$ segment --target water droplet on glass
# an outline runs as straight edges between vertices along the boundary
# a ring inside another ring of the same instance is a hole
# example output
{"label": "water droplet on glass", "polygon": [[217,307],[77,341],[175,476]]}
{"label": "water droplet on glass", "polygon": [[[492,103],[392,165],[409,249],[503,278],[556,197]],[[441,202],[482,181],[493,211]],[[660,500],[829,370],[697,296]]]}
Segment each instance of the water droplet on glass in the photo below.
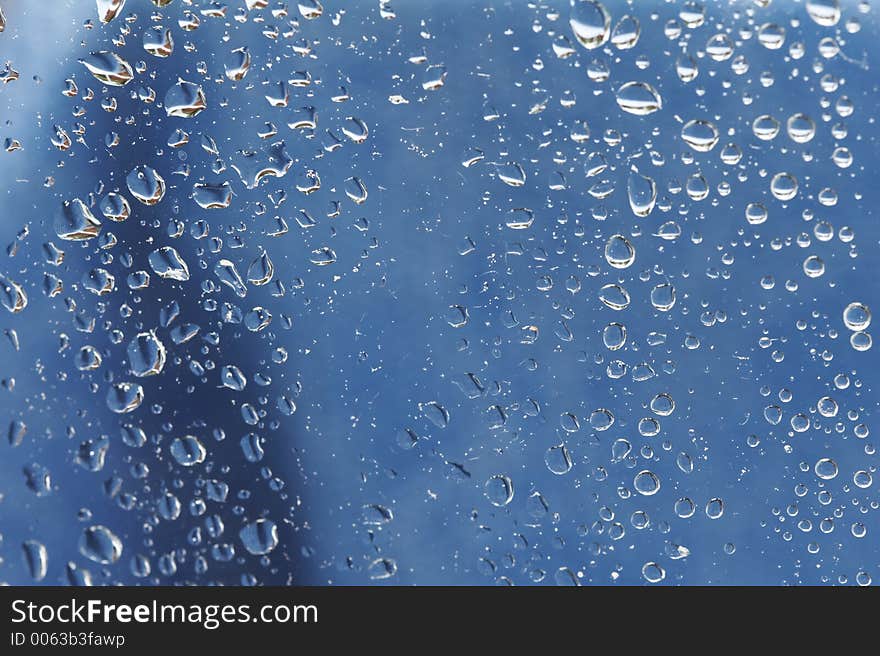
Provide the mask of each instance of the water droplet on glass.
{"label": "water droplet on glass", "polygon": [[628,82],[617,89],[615,96],[618,105],[625,112],[639,116],[651,114],[662,108],[662,99],[658,91],[649,84],[642,82]]}
{"label": "water droplet on glass", "polygon": [[636,253],[634,247],[623,235],[617,234],[609,238],[604,250],[605,258],[608,264],[617,269],[625,269],[632,265],[635,260]]}
{"label": "water droplet on glass", "polygon": [[484,486],[485,495],[492,504],[497,507],[503,507],[509,504],[512,500],[514,496],[514,490],[512,482],[508,477],[501,474],[497,474],[490,477],[486,482]]}
{"label": "water droplet on glass", "polygon": [[602,46],[609,40],[611,25],[611,18],[605,7],[599,2],[595,0],[575,0],[570,16],[570,26],[577,40],[584,48],[592,50]]}
{"label": "water droplet on glass", "polygon": [[79,538],[79,550],[82,555],[92,561],[104,565],[111,565],[118,561],[123,551],[122,541],[109,529],[102,525],[95,525],[85,529]]}
{"label": "water droplet on glass", "polygon": [[170,444],[169,451],[176,462],[182,466],[186,467],[190,467],[203,462],[206,456],[206,449],[197,437],[189,435],[175,438]]}
{"label": "water droplet on glass", "polygon": [[708,152],[716,145],[719,139],[719,134],[717,128],[710,121],[699,119],[695,119],[688,122],[682,127],[681,134],[682,140],[695,151],[700,152]]}
{"label": "water droplet on glass", "polygon": [[97,80],[110,86],[123,86],[133,79],[133,71],[131,66],[117,54],[109,51],[99,51],[92,53],[83,59],[79,60]]}
{"label": "water droplet on glass", "polygon": [[147,205],[154,205],[160,202],[164,196],[166,188],[164,179],[153,169],[145,165],[136,166],[126,177],[126,183],[131,194],[138,200]]}
{"label": "water droplet on glass", "polygon": [[176,84],[170,87],[166,93],[164,101],[165,109],[168,116],[183,118],[191,118],[202,112],[207,106],[205,95],[200,85],[179,78]]}

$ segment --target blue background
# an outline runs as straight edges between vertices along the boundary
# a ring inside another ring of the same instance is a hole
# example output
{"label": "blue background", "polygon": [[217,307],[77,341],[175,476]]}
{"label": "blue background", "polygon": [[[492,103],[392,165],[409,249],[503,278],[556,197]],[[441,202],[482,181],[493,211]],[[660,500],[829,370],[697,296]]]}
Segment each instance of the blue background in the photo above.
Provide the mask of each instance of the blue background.
{"label": "blue background", "polygon": [[[877,350],[854,351],[841,312],[853,300],[877,307],[876,135],[876,15],[845,1],[838,26],[826,29],[811,21],[802,2],[706,4],[704,24],[669,40],[663,30],[683,3],[605,2],[614,24],[627,12],[641,20],[641,39],[632,50],[584,50],[571,38],[566,2],[395,2],[395,19],[382,20],[377,3],[327,3],[319,20],[302,20],[293,2],[285,19],[258,9],[235,21],[245,3],[229,1],[226,18],[203,17],[198,31],[185,32],[176,25],[186,2],[160,10],[145,0],[128,0],[121,16],[102,27],[92,2],[7,2],[0,54],[21,76],[0,88],[4,138],[19,139],[23,149],[1,155],[0,238],[12,248],[0,271],[26,288],[30,304],[19,315],[0,310],[0,328],[16,331],[21,348],[0,342],[0,419],[27,423],[23,445],[0,444],[0,581],[35,584],[21,553],[25,539],[43,542],[49,556],[46,584],[66,583],[68,561],[90,570],[96,583],[453,584],[644,584],[643,565],[656,562],[665,570],[664,584],[845,584],[879,576],[877,487],[856,488],[853,472],[877,468],[872,431],[877,407]],[[178,347],[159,329],[170,354],[162,376],[143,379],[145,402],[131,415],[115,416],[104,402],[110,381],[131,380],[124,348],[135,334],[158,326],[159,309],[173,299],[201,332]],[[129,197],[133,215],[124,223],[103,222],[119,243],[109,250],[56,239],[51,220],[63,199],[98,200],[113,189]],[[256,132],[273,121],[293,163],[288,174],[247,190],[232,167],[239,150],[264,146]],[[148,290],[128,291],[124,278],[164,244],[174,246],[189,265],[190,282],[152,279]],[[212,270],[220,258],[232,259],[242,276],[264,247],[283,286],[250,286],[244,300],[220,285]],[[147,69],[124,88],[103,88],[76,60],[95,50],[112,50]],[[109,526],[125,543],[121,560],[104,569],[77,551],[79,533],[92,523]],[[179,75],[204,87],[209,108],[193,119],[167,118],[161,100]],[[663,109],[644,117],[621,112],[614,91],[626,81],[650,82],[663,97]],[[124,177],[141,163],[157,169],[169,187],[163,202],[149,208],[130,197]],[[657,181],[660,201],[649,217],[637,218],[630,209],[625,186],[631,165]],[[240,527],[261,516],[277,523],[280,545],[265,559],[247,553],[238,538]],[[209,301],[268,309],[274,321],[261,333],[223,322]],[[750,67],[742,76],[704,55],[705,42],[717,32],[728,32]],[[694,117],[713,121],[722,138],[710,153],[694,153],[681,140],[681,125]],[[171,459],[167,445],[180,434],[197,434],[209,450],[205,464],[184,470]],[[228,210],[202,210],[191,198],[193,183],[228,181],[236,194]],[[637,431],[653,397],[665,391],[677,405],[654,438]],[[604,245],[614,233],[626,235],[637,250],[634,266],[616,271],[604,262]],[[176,50],[167,60],[143,52],[141,34],[153,24],[171,28]],[[266,85],[308,70],[310,87],[292,88],[289,108],[269,107]],[[94,473],[73,462],[83,440],[110,440],[103,467]],[[798,111],[813,117],[818,131],[810,144],[796,144],[785,135],[785,120]],[[196,517],[188,510],[212,478],[229,484],[229,497]],[[495,473],[511,477],[515,498],[503,509],[489,503],[483,485]],[[79,283],[97,265],[116,275],[117,291],[98,299]],[[253,67],[241,83],[222,78],[230,50],[247,44]],[[788,203],[772,198],[769,179],[780,170],[797,176],[800,193]],[[633,300],[619,313],[599,302],[599,289],[608,282],[624,285]],[[51,471],[51,494],[35,496],[21,471],[34,462]],[[544,464],[547,449],[562,442],[572,456],[572,471],[557,477]],[[219,367],[236,363],[250,380],[242,393],[219,387]],[[778,51],[761,46],[754,32],[766,22],[786,27],[786,42]],[[74,135],[75,123],[84,125],[83,142],[62,153],[50,143],[55,123]],[[665,313],[651,307],[650,290],[665,281],[676,286],[677,304]],[[602,344],[602,329],[613,320],[627,325],[628,344],[613,353]],[[294,107],[315,106],[319,125],[314,132],[287,128]],[[783,130],[770,142],[755,138],[751,122],[764,113],[778,118]],[[257,464],[244,459],[238,440],[251,431],[264,439],[265,457]],[[709,182],[709,196],[699,202],[673,190],[698,172]],[[87,343],[105,356],[98,371],[79,372],[72,358]],[[521,164],[527,183],[514,189],[499,180],[493,162]],[[647,468],[663,481],[653,497],[633,492],[633,477]],[[168,490],[184,504],[179,519],[159,519],[156,501]],[[683,51],[696,59],[700,76],[686,85],[676,75],[675,60]],[[504,227],[509,209],[531,207],[535,223],[523,232]],[[119,425],[142,425],[150,441],[137,450],[120,441]],[[356,145],[341,133],[348,116],[368,124],[368,140]],[[319,171],[322,189],[305,197],[294,187],[304,169]],[[363,179],[370,197],[358,206],[343,193],[349,176]],[[446,66],[445,85],[434,92],[421,88],[429,65]],[[758,227],[745,222],[745,205],[762,201],[770,217]],[[67,252],[61,268],[46,264],[41,246],[50,240]],[[372,503],[391,510],[394,519],[379,528],[365,524]],[[433,400],[449,411],[448,425],[440,428],[420,409]],[[837,461],[839,476],[822,482],[812,468],[824,456]],[[41,293],[45,272],[61,276],[66,289],[53,299]],[[611,78],[593,83],[584,71],[595,57],[606,61]],[[596,432],[588,419],[600,407],[614,413],[614,426]],[[823,277],[805,277],[801,263],[815,253],[826,263]],[[554,34],[567,35],[577,51],[563,60],[553,53]],[[838,37],[843,54],[824,59],[817,50],[822,37]],[[723,165],[718,152],[730,141],[743,150],[738,166]],[[815,403],[828,394],[840,404],[837,418],[819,416]],[[151,560],[151,576],[135,577],[128,563],[136,553]],[[310,263],[311,251],[327,246],[337,255],[329,267]],[[830,158],[840,144],[850,149],[855,163],[842,170]],[[568,135],[580,119],[589,123],[590,141],[576,145]],[[190,133],[190,144],[175,151],[165,141],[177,127]],[[669,242],[654,235],[665,221],[677,222],[682,236]],[[586,178],[587,157],[601,152],[609,168]],[[467,307],[468,323],[456,329],[447,320],[452,306]],[[724,515],[712,521],[703,509],[712,498],[724,499]],[[697,506],[691,518],[677,517],[674,504],[685,496]],[[621,437],[633,444],[628,458],[612,458],[612,444]],[[799,412],[811,417],[810,429],[794,434],[789,419]],[[813,235],[820,220],[832,224],[836,236],[825,243]],[[242,421],[244,402],[263,412],[257,427]],[[77,311],[97,321],[90,335],[75,329]],[[632,369],[645,362],[657,373],[648,381],[634,381]],[[816,196],[826,186],[837,190],[838,204],[822,206]],[[281,394],[296,401],[297,411],[286,417],[275,405]],[[344,142],[332,153],[321,148],[327,128]],[[615,187],[602,201],[587,193],[600,180]],[[196,240],[189,230],[199,219],[209,223],[209,238]],[[614,358],[630,366],[620,380],[605,373]],[[137,14],[123,45],[112,45],[129,14]],[[130,96],[141,86],[156,90],[153,105]],[[486,159],[467,169],[460,164],[474,146]],[[469,373],[483,382],[480,394],[462,393]],[[269,238],[274,217],[285,218],[289,233]],[[834,111],[841,95],[855,103],[850,118]],[[568,412],[579,418],[579,431],[566,432],[560,418]],[[401,448],[400,433],[409,428],[419,439],[413,448]],[[216,515],[226,529],[209,538],[205,522]],[[163,575],[157,562],[171,553],[177,573]],[[76,99],[60,94],[68,76],[80,87]],[[200,377],[189,369],[192,360],[217,364]],[[783,408],[778,426],[764,420],[769,405]],[[303,230],[294,217],[306,209],[317,223]],[[564,191],[547,186],[557,170],[567,178]],[[217,156],[199,146],[203,134],[217,142]],[[807,54],[792,60],[788,47],[801,40]],[[227,563],[214,557],[224,544],[236,552]],[[186,226],[179,239],[168,236],[172,219]],[[631,523],[637,510],[650,518],[643,530]],[[823,91],[824,75],[837,77],[839,89]],[[109,496],[105,483],[116,476],[122,491]],[[111,130],[121,137],[118,148],[104,146]],[[282,365],[271,360],[278,347],[290,354]],[[851,17],[862,22],[857,34],[843,29]],[[856,233],[851,243],[838,238],[844,225]],[[99,107],[111,95],[118,103],[114,113]],[[837,374],[849,376],[849,388],[835,389]],[[123,493],[136,498],[128,511],[118,503]],[[685,474],[676,462],[690,458],[694,471]],[[275,41],[262,34],[272,24],[281,32]],[[541,276],[553,278],[549,292],[538,288]],[[308,57],[290,46],[310,42]],[[351,99],[333,103],[343,85]]]}

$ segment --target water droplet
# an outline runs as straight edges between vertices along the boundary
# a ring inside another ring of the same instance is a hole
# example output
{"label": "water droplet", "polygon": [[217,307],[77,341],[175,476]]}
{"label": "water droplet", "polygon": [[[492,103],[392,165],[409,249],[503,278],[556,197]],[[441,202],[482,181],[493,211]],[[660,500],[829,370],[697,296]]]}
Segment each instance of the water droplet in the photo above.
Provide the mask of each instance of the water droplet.
{"label": "water droplet", "polygon": [[675,287],[669,283],[662,283],[655,286],[652,290],[650,296],[651,303],[654,308],[660,311],[669,311],[675,305],[676,299]]}
{"label": "water droplet", "polygon": [[798,187],[798,181],[794,176],[786,172],[779,172],[772,177],[770,187],[772,195],[777,199],[783,201],[787,201],[792,199],[797,195]]}
{"label": "water droplet", "polygon": [[207,108],[206,97],[200,85],[178,78],[178,82],[169,88],[165,96],[164,103],[167,116],[182,118],[192,118]]}
{"label": "water droplet", "polygon": [[549,471],[556,475],[563,475],[567,473],[571,470],[573,465],[570,454],[564,444],[560,444],[551,447],[546,450],[544,460]]}
{"label": "water droplet", "polygon": [[719,140],[719,134],[717,129],[714,124],[709,121],[700,119],[695,119],[688,122],[682,127],[681,136],[683,141],[694,150],[698,152],[707,152],[712,150]]}
{"label": "water droplet", "polygon": [[193,187],[193,200],[203,209],[226,209],[231,203],[233,195],[231,185],[227,182],[223,182],[218,184],[206,183],[196,183]]}
{"label": "water droplet", "polygon": [[132,412],[140,406],[144,398],[143,388],[138,384],[126,382],[120,382],[111,385],[107,394],[106,401],[109,409],[114,412],[120,414]]}
{"label": "water droplet", "polygon": [[424,403],[420,403],[419,408],[423,415],[430,420],[433,424],[439,428],[443,428],[447,427],[450,419],[450,414],[448,410],[439,403],[434,401]]}
{"label": "water droplet", "polygon": [[140,332],[129,344],[127,351],[131,372],[134,376],[141,377],[156,375],[162,372],[166,359],[166,349],[153,331]]}
{"label": "water droplet", "polygon": [[606,261],[611,266],[617,269],[625,269],[632,265],[635,260],[636,253],[634,247],[623,235],[617,234],[609,238],[604,251]]}
{"label": "water droplet", "polygon": [[872,318],[871,312],[868,306],[860,302],[852,302],[844,309],[843,316],[843,320],[846,328],[852,331],[864,331],[870,326]]}
{"label": "water droplet", "polygon": [[643,470],[635,475],[633,483],[635,489],[640,495],[649,496],[656,494],[659,490],[661,485],[660,480],[654,473],[648,470]]}
{"label": "water droplet", "polygon": [[120,539],[109,529],[102,525],[95,525],[84,529],[79,541],[79,550],[82,555],[92,561],[104,565],[111,565],[118,561],[123,551],[123,545]]}
{"label": "water droplet", "polygon": [[158,25],[145,31],[143,37],[143,46],[145,51],[151,55],[161,58],[165,58],[170,57],[173,52],[174,46],[171,30]]}
{"label": "water droplet", "polygon": [[838,466],[836,462],[829,458],[821,458],[816,463],[814,467],[815,474],[820,478],[824,480],[830,480],[835,478],[838,474]]}
{"label": "water droplet", "polygon": [[182,466],[187,467],[191,467],[204,461],[207,453],[205,448],[199,439],[192,435],[186,435],[184,436],[175,438],[170,444],[169,451],[176,462]]}
{"label": "water droplet", "polygon": [[616,96],[617,105],[625,112],[639,116],[651,114],[662,108],[662,99],[658,91],[649,84],[642,82],[628,82],[617,89]]}
{"label": "water droplet", "polygon": [[603,286],[600,291],[599,296],[601,302],[611,309],[619,311],[627,308],[630,303],[630,295],[624,288],[616,284],[611,283]]}
{"label": "water droplet", "polygon": [[120,222],[125,220],[129,217],[131,210],[128,200],[123,195],[113,192],[106,195],[102,200],[100,204],[100,210],[104,217],[111,221]]}
{"label": "water droplet", "polygon": [[95,237],[101,232],[101,223],[92,213],[88,207],[79,199],[75,199],[68,201],[64,201],[55,216],[53,224],[56,233],[61,239],[70,240],[87,240]]}
{"label": "water droplet", "polygon": [[664,580],[666,574],[664,568],[655,562],[646,562],[642,568],[642,574],[646,581],[650,583],[658,583]]}
{"label": "water droplet", "polygon": [[490,477],[486,482],[484,486],[485,495],[492,504],[497,507],[503,507],[509,504],[512,500],[514,496],[514,490],[512,482],[510,478],[501,474],[497,474]]}
{"label": "water droplet", "polygon": [[0,302],[10,313],[19,313],[28,305],[28,298],[22,286],[0,273]]}
{"label": "water droplet", "polygon": [[754,135],[760,140],[767,141],[774,139],[778,134],[780,129],[780,125],[779,121],[769,114],[758,116],[752,123],[752,130]]}
{"label": "water droplet", "polygon": [[655,205],[657,197],[657,191],[656,184],[652,178],[640,174],[637,170],[633,169],[630,173],[628,178],[627,187],[628,199],[632,210],[635,215],[641,217],[649,216]]}
{"label": "water droplet", "polygon": [[85,58],[79,60],[97,80],[109,86],[123,86],[133,79],[133,71],[131,66],[117,54],[109,51],[99,51],[92,53]]}
{"label": "water droplet", "polygon": [[806,115],[802,113],[797,113],[788,118],[786,125],[788,135],[795,143],[806,143],[812,140],[816,131],[815,123]]}
{"label": "water droplet", "polygon": [[603,5],[595,0],[575,0],[570,17],[570,26],[578,42],[586,49],[592,50],[602,46],[609,40],[611,25],[611,17]]}
{"label": "water droplet", "polygon": [[640,22],[635,16],[625,15],[618,22],[615,26],[611,34],[611,43],[620,50],[627,50],[633,48],[638,42],[640,35]]}
{"label": "water droplet", "polygon": [[225,74],[227,78],[233,81],[239,81],[243,79],[249,71],[251,64],[251,58],[250,53],[247,47],[240,47],[231,51],[225,66]]}
{"label": "water droplet", "polygon": [[153,271],[161,278],[186,282],[190,276],[188,268],[185,262],[174,248],[166,246],[158,248],[151,252],[148,259],[150,265]]}
{"label": "water droplet", "polygon": [[98,17],[101,23],[108,23],[114,19],[124,7],[126,0],[96,0]]}
{"label": "water droplet", "polygon": [[237,296],[244,298],[247,294],[247,289],[236,268],[232,261],[225,259],[220,259],[214,267],[214,273],[222,283],[234,291]]}
{"label": "water droplet", "polygon": [[132,195],[143,204],[150,205],[154,205],[161,201],[164,196],[166,188],[164,179],[153,169],[145,165],[141,165],[134,168],[127,176],[126,181],[129,190]]}
{"label": "water droplet", "polygon": [[807,0],[806,7],[808,14],[813,21],[819,25],[825,27],[831,27],[837,24],[841,16],[841,13],[838,0]]}
{"label": "water droplet", "polygon": [[248,268],[247,275],[248,282],[254,285],[259,286],[267,284],[271,281],[274,275],[274,266],[266,251],[262,250],[260,255],[252,262]]}
{"label": "water droplet", "polygon": [[47,573],[48,567],[48,553],[45,545],[38,541],[34,540],[26,540],[22,545],[24,559],[31,577],[35,581],[40,581],[44,579]]}

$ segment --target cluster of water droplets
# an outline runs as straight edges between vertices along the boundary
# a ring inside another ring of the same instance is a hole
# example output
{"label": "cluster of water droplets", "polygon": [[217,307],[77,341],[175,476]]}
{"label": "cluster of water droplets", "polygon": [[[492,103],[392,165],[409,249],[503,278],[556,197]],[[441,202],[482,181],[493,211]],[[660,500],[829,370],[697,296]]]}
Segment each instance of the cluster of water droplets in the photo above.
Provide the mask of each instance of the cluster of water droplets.
{"label": "cluster of water droplets", "polygon": [[[372,581],[397,580],[401,558],[418,581],[418,557],[394,552],[421,518],[399,498],[448,503],[439,523],[478,535],[440,558],[502,584],[634,581],[686,581],[691,551],[702,548],[719,568],[742,553],[732,536],[757,527],[782,544],[805,537],[798,559],[816,558],[834,580],[871,581],[868,572],[835,570],[832,554],[877,524],[866,388],[859,370],[872,354],[870,288],[848,290],[843,282],[858,263],[857,229],[866,211],[857,177],[865,149],[846,121],[864,108],[847,88],[848,70],[861,65],[847,43],[871,8],[864,2],[843,11],[837,0],[808,0],[785,8],[763,1],[722,6],[690,0],[655,4],[572,0],[517,7],[515,28],[483,9],[494,36],[474,49],[471,71],[443,64],[440,27],[382,0],[370,11],[425,44],[417,53],[382,47],[375,80],[387,107],[361,107],[346,75],[319,77],[314,62],[325,48],[364,49],[334,36],[347,11],[326,11],[318,0],[219,2],[153,0],[136,11],[123,0],[97,0],[97,22],[87,21],[61,90],[70,113],[53,117],[42,141],[65,163],[42,182],[56,209],[39,226],[38,285],[16,263],[0,268],[0,302],[11,315],[24,314],[40,292],[57,316],[50,329],[75,371],[63,371],[111,414],[81,413],[65,427],[80,466],[103,488],[105,499],[79,511],[78,554],[64,566],[70,584],[111,581],[121,559],[131,576],[157,583],[239,569],[242,584],[285,578],[286,561],[315,554],[296,542],[312,523],[300,516],[298,493],[267,462],[301,457],[285,421],[301,414],[305,433],[339,409],[299,406],[304,387],[285,346],[299,319],[343,307],[359,339],[361,306],[333,286],[366,270],[384,295],[395,258],[381,255],[382,241],[396,240],[406,258],[422,264],[437,292],[405,309],[440,335],[384,385],[407,404],[396,425],[374,430],[360,390],[347,379],[340,387],[358,402],[347,429],[355,451],[377,439],[393,453],[394,465],[361,456],[359,480],[323,483],[348,488],[344,525],[360,532],[360,553],[328,550],[323,560]],[[761,466],[780,472],[763,516],[750,517],[727,498]],[[425,192],[389,201],[385,188],[418,177],[439,150],[460,151],[455,172],[439,171]],[[395,352],[397,324],[390,318],[384,340],[351,355],[376,374],[411,355]],[[53,557],[40,539],[20,540],[31,578],[46,579]],[[24,468],[27,488],[40,498],[54,494],[51,472],[35,462]],[[476,220],[445,216],[431,195],[465,198]],[[144,534],[107,527],[107,507],[136,514]],[[27,412],[21,410],[9,426],[9,448],[28,448]],[[443,260],[407,247],[422,232],[440,250],[465,225]],[[395,139],[413,160],[371,168]],[[806,368],[826,392],[800,392]],[[302,359],[327,334],[300,337]],[[29,335],[8,330],[14,349],[26,349]],[[232,135],[212,136],[217,122],[238,124]],[[372,487],[376,469],[396,493]],[[215,412],[187,415],[195,399]],[[17,156],[22,140],[7,139],[7,156]],[[476,79],[465,103],[459,81]],[[706,422],[702,404],[723,409]],[[621,564],[626,552],[637,553],[638,566]],[[9,64],[3,82],[19,78]]]}

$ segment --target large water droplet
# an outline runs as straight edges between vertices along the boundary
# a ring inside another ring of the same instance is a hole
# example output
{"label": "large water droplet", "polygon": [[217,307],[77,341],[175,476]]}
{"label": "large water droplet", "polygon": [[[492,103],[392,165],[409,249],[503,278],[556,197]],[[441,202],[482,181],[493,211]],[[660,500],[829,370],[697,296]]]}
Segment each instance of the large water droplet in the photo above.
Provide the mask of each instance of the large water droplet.
{"label": "large water droplet", "polygon": [[128,345],[127,353],[132,374],[139,377],[157,375],[162,371],[166,360],[166,349],[153,331],[140,332]]}
{"label": "large water droplet", "polygon": [[95,525],[84,529],[79,541],[79,551],[85,557],[99,564],[108,565],[118,562],[123,550],[123,545],[120,539],[109,529],[102,525]]}
{"label": "large water droplet", "polygon": [[570,26],[578,42],[585,48],[590,50],[598,48],[605,44],[610,35],[611,18],[605,7],[599,2],[595,0],[575,0],[570,17]]}
{"label": "large water droplet", "polygon": [[656,184],[652,178],[642,175],[634,168],[630,173],[628,178],[627,185],[628,199],[632,210],[635,215],[641,217],[645,217],[649,215],[654,208],[657,196]]}
{"label": "large water droplet", "polygon": [[123,86],[133,79],[133,71],[131,66],[117,54],[109,51],[99,51],[92,53],[83,59],[79,60],[97,80],[109,86]]}
{"label": "large water droplet", "polygon": [[617,234],[610,237],[605,247],[605,258],[609,265],[618,269],[625,269],[632,265],[635,259],[635,250],[631,243],[623,235]]}
{"label": "large water droplet", "polygon": [[150,265],[154,272],[162,278],[186,282],[190,276],[188,268],[185,262],[174,248],[166,246],[158,248],[151,252],[148,259]]}
{"label": "large water droplet", "polygon": [[164,196],[166,188],[165,182],[161,175],[153,169],[145,165],[136,166],[126,177],[126,183],[131,194],[138,200],[147,205],[154,205],[160,202]]}
{"label": "large water droplet", "polygon": [[267,519],[259,519],[244,526],[239,533],[239,537],[248,552],[255,555],[264,555],[270,553],[277,547],[279,539],[277,527],[275,523]]}
{"label": "large water droplet", "polygon": [[708,152],[716,145],[719,139],[719,134],[717,129],[711,121],[695,119],[688,122],[682,127],[681,136],[683,141],[694,150],[700,152]]}
{"label": "large water droplet", "polygon": [[192,435],[187,435],[175,438],[170,444],[169,451],[176,462],[182,466],[187,467],[191,467],[204,461],[207,452],[199,439]]}
{"label": "large water droplet", "polygon": [[655,112],[662,108],[662,98],[657,90],[648,83],[632,81],[622,85],[616,92],[616,100],[620,108],[625,112],[639,116],[647,115]]}
{"label": "large water droplet", "polygon": [[207,107],[205,95],[200,85],[179,78],[177,83],[168,89],[164,98],[165,109],[168,116],[183,118],[191,118],[197,115]]}
{"label": "large water droplet", "polygon": [[62,239],[69,240],[87,240],[95,237],[101,232],[101,223],[92,213],[90,209],[79,199],[63,201],[52,223],[57,235]]}

